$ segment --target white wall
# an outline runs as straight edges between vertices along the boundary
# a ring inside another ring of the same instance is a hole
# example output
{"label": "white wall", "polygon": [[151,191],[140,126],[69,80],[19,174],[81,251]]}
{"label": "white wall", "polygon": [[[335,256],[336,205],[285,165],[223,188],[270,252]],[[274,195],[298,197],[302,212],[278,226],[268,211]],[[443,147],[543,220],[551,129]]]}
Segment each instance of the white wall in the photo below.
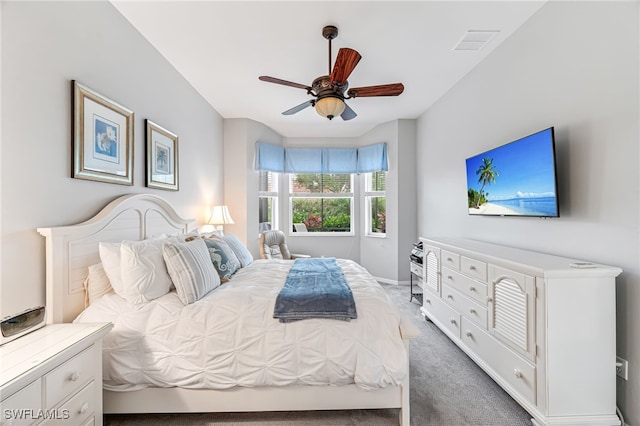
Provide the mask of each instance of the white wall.
{"label": "white wall", "polygon": [[[2,153],[0,173],[1,235],[0,317],[45,303],[44,241],[35,228],[70,224],[87,219],[116,197],[128,193],[152,192],[169,200],[183,216],[202,222],[210,205],[223,202],[222,146],[223,128],[222,118],[108,2],[5,2],[1,3]],[[70,178],[71,164],[71,126],[72,110],[71,83],[74,79],[135,111],[134,186],[125,186]],[[180,187],[179,192],[145,189],[145,154],[144,121],[146,117],[179,135]]]}
{"label": "white wall", "polygon": [[[618,380],[618,403],[630,424],[640,425],[640,334],[640,327],[639,214],[639,60],[639,2],[549,2],[418,120],[418,229],[422,236],[463,236],[619,266],[625,271],[617,280],[618,354],[629,360],[630,381]],[[465,158],[550,126],[555,126],[559,181],[560,219],[483,217],[468,216],[466,202]]]}
{"label": "white wall", "polygon": [[255,258],[260,258],[258,243],[259,232],[258,227],[258,172],[254,170],[255,152],[255,142],[263,142],[282,146],[282,137],[271,129],[261,123],[248,119],[224,119],[224,174],[225,202],[228,206],[235,224],[225,226],[225,232],[234,234],[245,244]]}

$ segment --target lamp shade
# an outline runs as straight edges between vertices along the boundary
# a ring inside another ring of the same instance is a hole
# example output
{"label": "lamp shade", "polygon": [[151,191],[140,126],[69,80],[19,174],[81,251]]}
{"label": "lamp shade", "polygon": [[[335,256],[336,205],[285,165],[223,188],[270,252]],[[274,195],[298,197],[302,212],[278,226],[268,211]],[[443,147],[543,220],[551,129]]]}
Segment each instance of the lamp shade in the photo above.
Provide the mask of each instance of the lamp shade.
{"label": "lamp shade", "polygon": [[343,100],[339,98],[330,96],[318,100],[315,104],[315,108],[318,114],[331,120],[333,118],[339,115],[343,112],[345,108],[345,104]]}
{"label": "lamp shade", "polygon": [[235,223],[230,215],[228,208],[225,204],[221,206],[216,206],[214,207],[210,218],[208,223],[214,225],[218,225],[233,224]]}

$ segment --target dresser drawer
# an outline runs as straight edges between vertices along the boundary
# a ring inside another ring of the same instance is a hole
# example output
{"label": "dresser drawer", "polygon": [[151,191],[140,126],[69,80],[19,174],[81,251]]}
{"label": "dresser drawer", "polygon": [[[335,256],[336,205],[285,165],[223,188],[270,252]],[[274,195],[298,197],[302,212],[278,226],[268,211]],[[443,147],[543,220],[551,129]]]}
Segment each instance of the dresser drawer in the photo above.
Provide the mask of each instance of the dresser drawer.
{"label": "dresser drawer", "polygon": [[487,289],[487,285],[464,275],[460,273],[443,267],[442,280],[443,285],[446,284],[452,287],[475,300],[482,305],[486,306],[488,290]]}
{"label": "dresser drawer", "polygon": [[483,262],[470,258],[462,256],[460,260],[460,271],[465,274],[471,277],[483,282],[487,282],[487,263]]}
{"label": "dresser drawer", "polygon": [[460,335],[460,316],[458,312],[446,304],[438,296],[433,296],[431,292],[426,291],[423,295],[423,307],[426,311],[431,319],[441,323],[445,327],[456,336],[458,339]]}
{"label": "dresser drawer", "polygon": [[487,308],[480,305],[444,283],[442,290],[442,298],[464,316],[473,321],[484,329],[487,330]]}
{"label": "dresser drawer", "polygon": [[75,395],[54,411],[60,414],[57,418],[52,418],[43,423],[43,425],[81,425],[90,420],[93,416],[98,404],[98,395],[95,381],[91,381]]}
{"label": "dresser drawer", "polygon": [[536,399],[535,367],[531,364],[501,344],[466,318],[462,318],[461,339],[466,346],[475,353],[503,379],[520,394],[531,403],[535,405]]}
{"label": "dresser drawer", "polygon": [[96,370],[95,364],[96,360],[95,353],[92,346],[59,366],[45,376],[45,400],[47,408],[52,408],[71,395],[90,381],[94,379],[94,375]]}
{"label": "dresser drawer", "polygon": [[37,413],[42,407],[41,384],[40,378],[27,386],[0,402],[2,409],[0,425],[29,425],[33,424],[38,420],[31,418],[34,416],[25,416],[24,413]]}
{"label": "dresser drawer", "polygon": [[459,254],[444,250],[441,250],[441,265],[449,268],[455,270],[460,270],[460,256]]}

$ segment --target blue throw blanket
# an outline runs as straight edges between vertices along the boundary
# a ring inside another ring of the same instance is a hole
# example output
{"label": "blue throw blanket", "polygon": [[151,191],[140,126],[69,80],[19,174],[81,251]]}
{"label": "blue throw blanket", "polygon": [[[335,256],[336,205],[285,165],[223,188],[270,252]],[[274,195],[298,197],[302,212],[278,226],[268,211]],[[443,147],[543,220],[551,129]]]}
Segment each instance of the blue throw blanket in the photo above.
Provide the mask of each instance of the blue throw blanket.
{"label": "blue throw blanket", "polygon": [[351,290],[347,283],[343,272],[335,258],[306,258],[302,259],[296,259],[289,272],[284,286],[277,297],[273,317],[278,319],[282,322],[289,322],[312,318],[324,318],[348,321],[357,318],[355,303]]}

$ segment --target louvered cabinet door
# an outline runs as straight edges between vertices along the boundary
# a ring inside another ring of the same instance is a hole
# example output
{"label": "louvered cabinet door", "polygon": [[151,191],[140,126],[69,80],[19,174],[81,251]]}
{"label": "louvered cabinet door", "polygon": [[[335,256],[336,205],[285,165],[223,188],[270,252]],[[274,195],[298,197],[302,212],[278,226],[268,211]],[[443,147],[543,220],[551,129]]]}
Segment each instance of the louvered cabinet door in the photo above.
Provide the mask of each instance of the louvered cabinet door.
{"label": "louvered cabinet door", "polygon": [[533,362],[535,357],[535,278],[530,276],[493,265],[489,265],[489,284],[490,288],[488,302],[490,332],[498,339]]}
{"label": "louvered cabinet door", "polygon": [[423,256],[424,273],[423,280],[424,288],[427,288],[438,295],[441,293],[440,268],[440,249],[436,247],[424,244],[423,245]]}

